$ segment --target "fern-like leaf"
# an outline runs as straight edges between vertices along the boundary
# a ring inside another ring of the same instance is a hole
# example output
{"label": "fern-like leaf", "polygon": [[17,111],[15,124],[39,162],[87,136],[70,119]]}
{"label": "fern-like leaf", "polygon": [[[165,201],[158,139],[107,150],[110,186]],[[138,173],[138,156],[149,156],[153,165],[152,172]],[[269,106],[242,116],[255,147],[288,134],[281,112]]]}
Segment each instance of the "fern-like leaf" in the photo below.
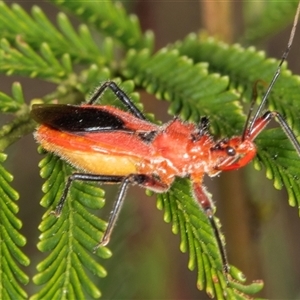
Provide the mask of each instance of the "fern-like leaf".
{"label": "fern-like leaf", "polygon": [[253,44],[256,40],[264,40],[269,37],[273,35],[291,22],[296,10],[298,3],[293,1],[262,1],[260,2],[245,2],[243,8],[243,14],[245,18],[246,22],[246,30],[241,39]]}
{"label": "fern-like leaf", "polygon": [[[87,275],[87,271],[99,277],[106,277],[106,271],[96,260],[91,254],[93,248],[99,242],[101,235],[106,226],[105,222],[99,219],[90,213],[87,209],[100,209],[103,205],[103,193],[99,187],[76,182],[73,183],[61,216],[57,218],[50,213],[55,207],[61,195],[64,188],[66,179],[71,173],[71,169],[57,157],[49,154],[40,163],[42,177],[46,179],[43,189],[45,195],[40,203],[48,209],[39,228],[42,232],[38,248],[43,252],[52,251],[37,267],[39,273],[33,279],[36,285],[43,285],[40,291],[33,296],[32,299],[48,299],[52,298],[67,299],[83,299],[87,297],[98,298],[101,294],[98,288]],[[96,250],[95,256],[106,258],[110,257],[111,253],[107,248],[103,247]]]}
{"label": "fern-like leaf", "polygon": [[[120,75],[133,81],[123,82],[120,87],[131,93],[135,84],[162,99],[170,101],[170,113],[180,115],[182,119],[197,122],[205,115],[211,119],[211,130],[214,135],[223,137],[241,134],[245,118],[238,100],[242,98],[249,100],[254,80],[260,79],[269,82],[278,62],[265,59],[264,55],[251,48],[245,50],[239,46],[230,46],[206,37],[200,39],[195,35],[191,35],[181,42],[152,54],[153,40],[151,33],[142,34],[137,18],[127,15],[120,4],[109,1],[96,2],[86,1],[51,0],[57,4],[69,10],[82,19],[84,23],[76,31],[65,14],[59,13],[55,27],[38,7],[34,7],[30,15],[17,5],[9,7],[0,0],[0,28],[1,32],[0,71],[8,75],[15,74],[41,78],[60,84],[56,92],[44,98],[45,102],[56,99],[61,103],[80,103],[86,94],[100,82]],[[43,252],[51,251],[38,266],[38,272],[33,281],[43,287],[31,298],[36,299],[67,298],[71,299],[98,298],[101,293],[89,275],[94,274],[98,277],[106,276],[106,270],[95,260],[96,256],[106,258],[112,255],[107,248],[98,248],[94,259],[90,252],[99,241],[106,224],[89,212],[103,207],[103,192],[96,186],[73,182],[60,219],[51,214],[60,198],[67,178],[73,170],[55,156],[47,155],[40,164],[42,177],[46,179],[43,189],[45,195],[41,204],[48,209],[40,226],[42,233],[38,247]],[[262,288],[261,282],[246,285],[241,272],[232,266],[228,278],[224,275],[221,256],[213,230],[206,216],[192,197],[188,180],[177,180],[168,193],[159,196],[158,207],[164,210],[164,217],[167,222],[172,222],[172,231],[181,235],[180,250],[189,253],[188,268],[198,272],[197,286],[218,299],[246,299]],[[291,205],[299,205],[296,200],[299,196],[299,160],[291,146],[280,130],[273,130],[263,133],[257,143],[259,149],[256,167],[265,166],[267,170],[267,177],[272,178],[277,189],[283,184],[287,187]],[[281,78],[269,99],[270,107],[284,113],[292,127],[298,133],[300,129],[297,120],[298,108],[291,110],[286,108],[295,107],[298,101],[299,78],[290,75],[284,66]],[[0,130],[0,150],[8,146],[1,141],[2,133],[8,138],[7,131],[18,127],[25,120],[18,118],[23,109],[28,109],[23,103],[22,93],[17,88],[12,97],[0,94],[0,111],[18,113],[17,120]],[[124,61],[114,54],[116,44],[123,50],[131,49]],[[102,104],[119,105],[112,93],[105,93]],[[141,108],[137,94],[130,93],[135,103]],[[79,62],[82,72],[77,75],[73,69]],[[86,24],[90,24],[96,29],[92,35]],[[265,33],[269,30],[266,20]],[[100,37],[101,44],[94,42]],[[102,34],[109,37],[103,41]],[[87,70],[86,64],[91,65]]]}
{"label": "fern-like leaf", "polygon": [[10,8],[2,1],[0,1],[0,23],[1,37],[6,39],[14,45],[16,36],[20,36],[22,40],[26,42],[32,49],[40,51],[41,43],[46,43],[56,57],[63,57],[67,52],[72,61],[90,63],[94,63],[103,64],[107,62],[106,57],[101,55],[101,51],[106,52],[107,44],[111,44],[111,41],[106,43],[105,41],[101,47],[96,44],[89,29],[84,23],[79,26],[78,32],[74,29],[66,15],[63,13],[59,13],[57,17],[57,22],[59,30],[55,27],[38,6],[34,6],[32,9],[31,16],[18,5],[14,3]]}
{"label": "fern-like leaf", "polygon": [[29,278],[20,268],[18,264],[25,266],[29,266],[29,260],[25,254],[19,249],[26,244],[26,239],[18,232],[22,226],[21,221],[15,216],[19,209],[15,202],[19,197],[16,191],[9,185],[12,180],[12,175],[7,172],[2,165],[6,158],[6,154],[0,153],[0,219],[0,261],[1,259],[0,268],[0,299],[27,299],[27,294],[21,286],[26,284],[29,282]]}
{"label": "fern-like leaf", "polygon": [[48,44],[44,43],[40,47],[41,56],[36,53],[30,46],[19,38],[17,38],[16,43],[17,49],[10,45],[8,41],[3,38],[0,42],[0,72],[9,75],[11,75],[15,73],[31,77],[39,77],[50,81],[57,82],[61,81],[62,78],[67,78],[68,74],[72,72],[69,54],[63,55],[61,63],[57,60]]}
{"label": "fern-like leaf", "polygon": [[257,139],[256,143],[259,149],[256,160],[254,162],[255,168],[259,170],[264,166],[266,170],[266,177],[272,180],[275,188],[280,190],[284,186],[288,193],[289,204],[294,207],[300,207],[300,202],[299,198],[300,196],[299,179],[300,174],[299,169],[300,167],[299,158],[293,147],[281,128],[266,130],[261,136],[261,138]]}
{"label": "fern-like leaf", "polygon": [[8,96],[7,94],[0,92],[0,111],[6,113],[10,113],[18,111],[24,103],[24,98],[21,85],[17,82],[15,82],[12,87],[12,96]]}
{"label": "fern-like leaf", "polygon": [[144,35],[142,33],[138,19],[133,15],[129,16],[125,11],[121,3],[117,2],[113,2],[109,0],[100,2],[88,1],[84,2],[59,0],[50,0],[54,3],[66,8],[86,22],[91,24],[106,35],[119,41],[127,48],[143,49],[144,48],[152,49],[153,45],[153,35],[149,32]]}
{"label": "fern-like leaf", "polygon": [[[129,52],[126,62],[125,70],[123,74],[129,78],[134,78],[136,84],[145,88],[149,93],[153,94],[159,99],[164,99],[171,102],[169,112],[176,115],[180,115],[184,120],[199,122],[201,116],[210,116],[211,128],[214,134],[219,135],[223,135],[229,132],[234,135],[236,123],[242,125],[244,121],[243,113],[237,100],[239,96],[233,91],[228,89],[228,79],[217,74],[208,74],[207,64],[194,64],[192,60],[184,56],[180,56],[179,51],[163,49],[153,56],[146,50],[137,53],[133,50]],[[228,114],[232,114],[235,118],[227,119]]]}
{"label": "fern-like leaf", "polygon": [[245,285],[245,279],[242,273],[233,266],[230,273],[233,280],[227,283],[223,271],[223,265],[217,241],[215,240],[213,229],[206,215],[193,198],[191,193],[190,182],[185,179],[178,179],[172,186],[168,193],[158,195],[158,200],[157,204],[158,208],[164,210],[164,220],[167,222],[172,222],[172,231],[176,234],[180,234],[181,238],[180,248],[182,252],[189,252],[189,258],[188,266],[190,270],[198,269],[197,287],[201,290],[205,289],[207,293],[210,297],[215,297],[218,299],[236,299],[240,296],[240,299],[248,299],[248,295],[256,293],[262,288],[263,284],[258,281],[249,285]]}
{"label": "fern-like leaf", "polygon": [[0,93],[0,111],[7,113],[16,113],[17,117],[9,123],[3,126],[0,130],[0,151],[4,151],[8,146],[20,138],[21,133],[31,133],[35,126],[34,121],[30,119],[28,106],[24,102],[24,98],[21,85],[17,82],[15,82],[12,87],[12,97],[4,93]]}

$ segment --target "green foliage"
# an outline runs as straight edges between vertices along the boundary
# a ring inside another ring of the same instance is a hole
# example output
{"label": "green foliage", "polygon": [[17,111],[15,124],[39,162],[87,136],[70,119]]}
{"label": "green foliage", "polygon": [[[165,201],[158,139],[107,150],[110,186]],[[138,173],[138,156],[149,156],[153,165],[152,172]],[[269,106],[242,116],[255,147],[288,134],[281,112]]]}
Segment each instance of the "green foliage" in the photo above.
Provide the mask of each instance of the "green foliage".
{"label": "green foliage", "polygon": [[[42,45],[46,46],[52,53],[50,56],[52,61],[53,58],[56,66],[57,62],[57,58],[61,58],[67,53],[70,57],[78,62],[94,62],[101,63],[104,59],[99,52],[99,48],[93,39],[90,31],[86,25],[82,24],[79,28],[77,33],[64,13],[59,13],[57,17],[57,24],[59,31],[48,19],[40,8],[35,5],[32,9],[32,15],[27,14],[19,5],[13,4],[10,9],[4,2],[0,2],[1,16],[1,20],[0,27],[2,32],[1,36],[14,45],[26,41],[27,47],[31,47],[34,51],[39,51]],[[47,61],[47,54],[45,58],[45,64]]]}
{"label": "green foliage", "polygon": [[12,97],[9,96],[4,93],[0,92],[0,111],[4,113],[6,113],[10,112],[10,113],[18,111],[22,106],[24,103],[24,98],[21,85],[19,83],[15,82],[12,87]]}
{"label": "green foliage", "polygon": [[216,240],[211,238],[214,234],[213,230],[207,217],[194,200],[190,192],[190,188],[189,181],[181,179],[176,181],[168,193],[159,195],[157,205],[159,209],[164,210],[164,220],[167,222],[172,222],[172,232],[175,234],[180,234],[181,239],[180,248],[181,252],[189,252],[189,257],[188,268],[191,270],[197,269],[197,286],[200,290],[205,289],[210,298],[225,299],[245,299],[243,293],[250,295],[258,292],[264,284],[260,281],[254,282],[248,286],[244,284],[245,280],[244,276],[240,271],[231,266],[230,274],[234,280],[227,284],[222,271],[223,267],[219,249]]}
{"label": "green foliage", "polygon": [[[185,56],[180,55],[177,50],[163,49],[153,56],[144,50],[138,53],[134,51],[130,51],[128,55],[124,75],[129,78],[133,78],[137,84],[143,86],[149,93],[154,94],[159,99],[164,99],[171,102],[169,113],[176,115],[180,115],[184,120],[199,122],[201,116],[206,115],[210,116],[212,133],[219,135],[234,134],[237,126],[242,126],[244,119],[241,108],[237,100],[239,96],[232,90],[228,90],[229,79],[218,74],[208,72],[208,67],[206,63],[199,63],[195,64],[192,60]],[[234,114],[235,118],[232,124],[227,114]]]}
{"label": "green foliage", "polygon": [[[190,34],[183,40],[162,49],[153,54],[153,33],[142,33],[138,19],[134,16],[129,16],[120,4],[109,1],[89,1],[51,0],[55,4],[80,18],[83,23],[76,30],[65,13],[58,13],[56,24],[52,23],[39,7],[33,7],[30,15],[18,5],[8,6],[0,0],[0,73],[9,76],[14,74],[49,81],[57,85],[55,91],[31,102],[55,103],[80,103],[87,99],[97,85],[108,79],[115,80],[130,96],[139,109],[143,109],[135,88],[147,91],[158,99],[169,101],[169,114],[180,116],[184,120],[198,122],[203,115],[210,117],[211,133],[218,137],[228,137],[241,134],[245,120],[241,102],[250,102],[253,83],[258,79],[269,83],[279,62],[266,57],[252,47],[245,49],[238,45],[228,45],[205,35]],[[57,219],[52,213],[62,194],[67,178],[74,170],[53,154],[47,154],[40,163],[41,175],[45,182],[42,188],[44,195],[40,204],[47,209],[38,228],[41,232],[38,249],[47,255],[37,264],[37,273],[33,278],[34,285],[40,286],[31,299],[75,299],[98,298],[102,295],[97,281],[108,273],[101,263],[112,255],[107,247],[99,247],[94,255],[92,250],[99,242],[107,223],[94,215],[94,210],[100,210],[104,205],[104,192],[97,185],[73,182],[61,216]],[[197,271],[197,288],[218,299],[248,299],[261,290],[262,281],[246,284],[243,274],[232,265],[227,279],[223,271],[222,259],[216,238],[207,217],[191,195],[190,180],[178,179],[167,193],[158,195],[157,207],[164,211],[164,220],[172,223],[172,232],[181,236],[180,250],[189,254],[188,269]],[[22,225],[15,215],[19,209],[14,202],[18,195],[9,185],[12,176],[1,167],[0,172],[1,234],[0,299],[26,298],[27,294],[21,284],[27,284],[29,279],[16,263],[28,265],[30,260],[18,249],[26,243],[18,231]],[[288,191],[290,205],[299,207],[300,192],[299,185],[300,159],[280,128],[264,131],[257,140],[258,154],[254,164],[256,168],[265,168],[267,177],[273,180],[276,188],[284,186]],[[15,118],[0,129],[0,151],[4,150],[28,132],[32,132],[35,126],[29,115],[30,105],[25,104],[21,84],[15,83],[12,87],[12,97],[0,92],[0,112],[10,114]],[[298,119],[299,109],[299,77],[291,74],[284,65],[281,75],[268,100],[269,107],[284,114],[297,136],[300,131]],[[279,26],[268,17],[255,25],[263,28],[263,34],[273,31]],[[108,91],[101,100],[102,104],[119,105],[112,93]],[[294,11],[294,3],[291,10],[287,4],[284,9]],[[148,119],[154,120],[153,116],[146,113]],[[5,155],[1,153],[0,160],[4,161]],[[276,11],[275,4],[270,11]],[[216,219],[219,228],[221,223]]]}
{"label": "green foliage", "polygon": [[141,30],[138,19],[133,15],[129,16],[125,11],[123,7],[120,3],[108,1],[101,2],[101,9],[99,9],[99,3],[92,1],[87,1],[84,6],[79,2],[76,1],[54,0],[52,2],[57,4],[69,10],[73,13],[80,17],[83,21],[88,23],[99,30],[103,34],[113,38],[124,45],[127,48],[143,49],[144,48],[152,48],[153,42],[153,37],[151,31],[144,35]]}
{"label": "green foliage", "polygon": [[297,6],[297,1],[258,1],[254,3],[248,2],[247,1],[243,7],[243,12],[247,29],[245,31],[243,35],[243,39],[249,43],[259,40],[261,41],[270,37],[270,35],[274,35],[278,31],[279,31],[290,23],[291,19],[290,17],[295,13]]}
{"label": "green foliage", "polygon": [[[87,209],[100,209],[104,204],[103,194],[102,190],[98,187],[81,183],[75,182],[69,195],[61,218],[57,218],[50,213],[53,206],[54,208],[64,187],[67,176],[70,175],[70,167],[66,166],[59,158],[49,154],[40,162],[41,175],[46,181],[43,188],[45,195],[41,201],[41,205],[49,209],[45,214],[39,228],[42,233],[40,237],[40,241],[38,245],[38,249],[43,252],[52,251],[37,267],[39,273],[33,279],[34,283],[38,285],[43,285],[42,289],[31,298],[34,299],[51,299],[55,298],[62,299],[67,292],[67,298],[74,299],[85,299],[85,291],[88,297],[99,298],[101,293],[97,287],[91,280],[86,273],[88,271],[97,276],[102,277],[106,276],[106,271],[96,260],[90,251],[100,240],[100,232],[105,229],[105,223],[90,213]],[[110,252],[106,247],[97,248],[96,256],[103,258],[107,258],[111,256]]]}
{"label": "green foliage", "polygon": [[0,196],[0,245],[0,287],[1,285],[0,294],[0,299],[27,299],[27,294],[21,285],[25,285],[29,283],[29,278],[21,269],[19,265],[28,266],[30,262],[28,258],[20,249],[20,247],[24,246],[26,242],[25,237],[18,232],[22,226],[22,222],[16,217],[19,209],[15,202],[19,197],[18,193],[9,185],[13,178],[12,175],[7,172],[2,165],[6,158],[6,154],[0,153]]}

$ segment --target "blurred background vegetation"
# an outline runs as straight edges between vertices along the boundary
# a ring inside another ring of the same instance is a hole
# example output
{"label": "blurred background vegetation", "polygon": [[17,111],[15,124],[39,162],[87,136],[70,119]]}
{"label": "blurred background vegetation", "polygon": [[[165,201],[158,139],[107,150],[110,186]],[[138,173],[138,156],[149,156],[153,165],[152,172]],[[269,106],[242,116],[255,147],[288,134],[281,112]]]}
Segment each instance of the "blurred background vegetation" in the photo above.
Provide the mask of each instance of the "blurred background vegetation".
{"label": "blurred background vegetation", "polygon": [[[249,280],[262,279],[266,282],[261,296],[274,299],[300,299],[300,253],[300,222],[297,209],[289,207],[285,190],[277,191],[272,187],[272,182],[267,180],[263,171],[257,173],[251,165],[242,170],[222,174],[220,178],[207,179],[206,183],[217,205],[217,214],[221,221],[226,238],[229,261],[241,269],[247,276]],[[108,277],[101,281],[101,288],[105,299],[207,299],[205,292],[199,292],[196,287],[196,274],[187,269],[188,255],[179,253],[179,237],[171,234],[170,225],[163,222],[162,213],[156,209],[154,196],[150,198],[146,196],[144,190],[134,187],[130,191],[110,245],[113,252],[113,258],[102,263],[110,270]],[[247,41],[244,34],[249,23],[254,22],[264,13],[264,1],[249,2],[235,1],[224,2],[210,1],[215,7],[207,7],[207,1],[121,1],[128,11],[138,15],[143,29],[151,29],[155,32],[157,49],[183,38],[189,33],[204,29],[228,42],[241,42],[243,46],[254,45],[259,49],[265,49],[268,55],[279,59],[286,46],[291,27],[287,23],[285,28],[278,28],[276,33],[260,36],[257,23],[257,36]],[[40,159],[32,135],[23,138],[8,149],[7,167],[15,177],[13,185],[21,194],[19,219],[23,220],[22,234],[27,237],[28,243],[23,250],[29,257],[38,259],[41,254],[36,247],[39,234],[37,227],[43,212],[38,202],[42,195],[40,188],[42,183],[37,164]],[[26,99],[43,96],[54,88],[52,84],[17,76],[7,77],[0,75],[0,90],[10,94],[12,81],[21,81]],[[141,97],[147,112],[154,112],[158,119],[165,121],[170,118],[166,114],[168,103],[154,101],[145,94]],[[51,4],[43,1],[4,1],[9,4],[17,2],[29,12],[34,3],[41,7],[51,20],[55,20],[58,9]],[[300,30],[298,29],[292,51],[288,60],[290,69],[297,74],[300,70]],[[116,188],[111,188],[107,193],[107,199],[114,199]],[[32,258],[29,275],[35,274],[36,262]],[[104,218],[108,218],[111,202],[108,201]],[[35,287],[31,282],[28,287],[30,295]],[[291,21],[295,11],[286,16]],[[71,17],[72,22],[77,25],[77,20]],[[1,125],[7,121],[3,119]]]}

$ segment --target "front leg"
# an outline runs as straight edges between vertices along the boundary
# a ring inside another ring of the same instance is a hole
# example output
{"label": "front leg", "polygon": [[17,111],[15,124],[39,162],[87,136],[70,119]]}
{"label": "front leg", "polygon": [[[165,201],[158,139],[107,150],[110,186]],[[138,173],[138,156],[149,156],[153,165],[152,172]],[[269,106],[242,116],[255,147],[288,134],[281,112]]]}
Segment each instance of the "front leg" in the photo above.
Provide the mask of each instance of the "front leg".
{"label": "front leg", "polygon": [[229,269],[230,269],[227,258],[226,251],[223,244],[221,239],[221,235],[218,227],[214,219],[214,208],[213,204],[211,200],[208,196],[205,187],[203,187],[202,183],[193,183],[193,189],[194,195],[198,202],[201,207],[207,216],[210,223],[214,231],[215,236],[217,240],[217,243],[221,253],[221,256],[223,264],[223,268],[225,273],[229,273]]}

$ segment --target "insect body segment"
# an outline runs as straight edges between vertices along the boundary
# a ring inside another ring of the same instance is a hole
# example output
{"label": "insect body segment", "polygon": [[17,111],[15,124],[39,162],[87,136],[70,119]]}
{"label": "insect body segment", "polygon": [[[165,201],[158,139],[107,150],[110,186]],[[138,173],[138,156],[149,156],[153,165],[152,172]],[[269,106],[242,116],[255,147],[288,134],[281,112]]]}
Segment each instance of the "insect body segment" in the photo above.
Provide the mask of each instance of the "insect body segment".
{"label": "insect body segment", "polygon": [[[216,143],[207,133],[197,137],[197,125],[184,122],[177,118],[162,126],[158,126],[146,121],[137,119],[130,114],[114,108],[102,106],[89,106],[85,105],[79,106],[66,106],[62,109],[59,105],[48,105],[44,107],[38,105],[33,107],[33,115],[38,122],[41,114],[45,120],[35,134],[36,138],[46,150],[53,152],[67,160],[77,168],[90,173],[108,175],[118,175],[122,176],[134,173],[157,177],[163,183],[170,185],[176,176],[181,177],[190,177],[195,182],[201,182],[205,173],[212,177],[222,170],[236,168],[235,161],[243,161],[239,166],[246,164],[241,157],[247,157],[251,149],[251,156],[255,155],[255,145],[249,140],[242,141],[238,136],[228,140],[222,140]],[[55,120],[53,116],[58,110],[67,116],[64,120],[60,115]],[[99,121],[99,125],[86,119],[100,118],[103,114],[104,120]],[[68,115],[76,112],[77,116],[68,119]],[[105,117],[108,121],[105,127]],[[46,116],[50,116],[49,121]]]}
{"label": "insect body segment", "polygon": [[[107,228],[100,243],[96,247],[107,244],[125,198],[125,193],[129,184],[136,184],[159,193],[167,191],[177,176],[191,178],[194,197],[205,212],[214,230],[219,247],[225,271],[229,270],[225,250],[221,240],[219,231],[213,216],[214,208],[202,184],[204,175],[214,176],[223,171],[238,169],[251,161],[256,154],[254,139],[266,126],[272,118],[276,117],[299,154],[300,145],[289,127],[278,112],[268,112],[257,118],[245,130],[242,136],[223,139],[215,142],[208,132],[208,118],[202,118],[199,125],[183,121],[176,118],[161,126],[156,125],[146,120],[144,116],[135,106],[124,92],[113,82],[108,81],[98,88],[89,103],[77,106],[71,105],[34,105],[32,109],[32,115],[34,119],[42,124],[35,133],[35,139],[47,150],[54,153],[70,163],[83,173],[75,173],[69,177],[65,189],[54,214],[60,215],[72,181],[76,180],[109,183],[121,183],[120,189],[111,214]],[[110,106],[103,106],[94,104],[108,86],[128,108],[129,113]]]}
{"label": "insect body segment", "polygon": [[121,187],[111,215],[107,229],[100,244],[104,245],[108,243],[113,228],[115,224],[122,206],[128,184],[136,184],[157,192],[163,192],[167,191],[176,177],[190,177],[193,182],[193,188],[195,197],[209,218],[217,237],[225,270],[229,271],[225,252],[218,233],[218,229],[214,221],[212,203],[208,198],[202,185],[204,175],[214,176],[239,159],[242,150],[246,153],[247,147],[239,149],[239,143],[248,144],[248,139],[242,142],[240,138],[225,140],[215,143],[212,138],[207,132],[208,122],[207,118],[202,119],[199,126],[191,123],[184,122],[177,118],[162,126],[155,125],[139,117],[141,113],[136,116],[112,107],[88,104],[79,106],[56,105],[34,106],[32,112],[34,118],[38,121],[43,123],[35,134],[36,139],[47,150],[56,154],[72,164],[76,168],[86,173],[74,173],[69,179],[62,197],[54,213],[59,216],[63,207],[67,194],[73,180],[96,181],[107,183],[120,183]]}
{"label": "insect body segment", "polygon": [[[124,201],[126,191],[129,184],[136,184],[159,193],[168,191],[176,177],[187,177],[191,179],[194,197],[206,214],[215,234],[220,251],[225,273],[229,271],[225,250],[220,235],[218,227],[214,220],[214,207],[210,200],[202,183],[205,175],[214,176],[223,171],[234,170],[244,166],[252,160],[256,154],[255,139],[264,129],[273,118],[277,120],[300,156],[300,145],[295,135],[284,119],[278,112],[268,111],[260,115],[272,87],[279,76],[281,67],[289,52],[294,35],[300,8],[299,4],[287,48],[284,53],[278,67],[263,99],[256,112],[252,121],[250,117],[254,104],[253,100],[242,135],[238,137],[226,138],[215,142],[208,132],[208,118],[203,117],[198,125],[183,121],[176,117],[166,124],[159,126],[147,121],[142,112],[133,104],[128,96],[113,81],[107,81],[97,89],[88,103],[77,106],[71,105],[33,105],[32,110],[32,117],[41,124],[34,135],[37,140],[46,150],[54,153],[67,161],[83,173],[73,173],[69,178],[62,196],[54,212],[56,216],[60,215],[70,187],[74,180],[103,182],[104,183],[120,183],[120,189],[102,239],[96,248],[109,242],[110,237]],[[107,88],[111,89],[128,110],[128,112],[109,106],[95,104]]]}
{"label": "insect body segment", "polygon": [[[136,167],[141,158],[150,155],[151,149],[136,132],[135,124],[130,128],[126,125],[120,117],[116,115],[116,123],[114,119],[107,127],[101,124],[98,127],[94,124],[91,125],[91,132],[86,128],[82,129],[78,126],[74,125],[69,131],[65,129],[67,122],[63,123],[63,129],[58,130],[60,123],[52,120],[41,126],[34,136],[39,140],[45,149],[58,155],[69,161],[76,167],[84,171],[97,174],[126,175],[137,171]],[[82,124],[90,122],[84,119],[92,119],[94,114],[98,117],[102,112],[101,108],[91,110],[86,107],[82,107],[81,110],[90,112],[79,117]],[[156,126],[149,123],[142,127],[141,132],[157,130]],[[56,105],[45,107],[49,116],[55,113]],[[65,106],[65,113],[68,117],[69,111],[73,112],[74,108],[79,109],[81,107]],[[33,111],[43,109],[39,106],[33,109]],[[105,110],[104,116],[107,116],[107,111]],[[115,115],[111,115],[110,122]],[[133,115],[127,114],[131,117]]]}
{"label": "insect body segment", "polygon": [[[90,181],[102,183],[119,184],[119,190],[109,218],[107,227],[100,242],[95,249],[108,243],[124,202],[127,189],[130,184],[138,185],[158,193],[168,192],[176,177],[187,178],[191,179],[193,196],[207,217],[214,232],[223,264],[223,270],[227,274],[229,270],[225,248],[217,225],[214,218],[214,206],[203,184],[203,179],[205,175],[213,177],[223,171],[236,170],[246,165],[255,157],[257,150],[254,141],[257,136],[262,132],[272,119],[276,119],[300,157],[300,145],[292,130],[278,111],[268,111],[262,114],[268,95],[279,75],[281,67],[289,53],[294,35],[300,9],[299,3],[287,48],[270,83],[266,93],[256,111],[251,121],[251,116],[256,98],[252,102],[244,128],[240,136],[225,138],[215,141],[208,131],[209,119],[203,116],[198,124],[183,121],[177,117],[165,124],[160,126],[149,122],[144,115],[132,102],[125,92],[120,89],[117,84],[109,80],[97,88],[88,103],[80,105],[33,105],[32,110],[32,117],[41,124],[35,133],[35,137],[44,149],[57,155],[75,167],[79,171],[69,177],[62,195],[54,213],[58,217],[61,213],[69,191],[73,181]],[[111,106],[96,104],[108,87],[124,105],[127,112]]]}
{"label": "insect body segment", "polygon": [[[195,197],[208,216],[215,231],[219,232],[214,222],[212,204],[203,189],[202,184],[204,175],[215,176],[221,171],[235,164],[250,149],[245,146],[241,148],[240,144],[252,144],[247,140],[243,141],[239,138],[225,139],[216,143],[208,133],[208,118],[202,118],[199,125],[182,121],[178,117],[166,124],[159,126],[146,121],[141,112],[137,113],[138,108],[131,108],[129,113],[113,107],[94,105],[94,99],[91,103],[78,106],[64,105],[35,105],[32,109],[32,115],[34,119],[42,124],[35,133],[35,138],[45,149],[58,155],[83,172],[73,174],[69,179],[62,197],[56,209],[55,214],[60,215],[67,194],[73,180],[94,181],[110,183],[121,183],[121,187],[110,218],[108,227],[100,244],[107,243],[123,202],[126,189],[128,184],[136,184],[157,192],[164,192],[168,190],[176,177],[188,177],[192,180]],[[103,91],[112,84],[114,92],[119,89],[113,82],[107,82],[96,91]],[[226,255],[219,237],[218,238],[224,265],[227,265]],[[121,102],[131,103],[125,93],[121,92],[116,94],[127,98]]]}

